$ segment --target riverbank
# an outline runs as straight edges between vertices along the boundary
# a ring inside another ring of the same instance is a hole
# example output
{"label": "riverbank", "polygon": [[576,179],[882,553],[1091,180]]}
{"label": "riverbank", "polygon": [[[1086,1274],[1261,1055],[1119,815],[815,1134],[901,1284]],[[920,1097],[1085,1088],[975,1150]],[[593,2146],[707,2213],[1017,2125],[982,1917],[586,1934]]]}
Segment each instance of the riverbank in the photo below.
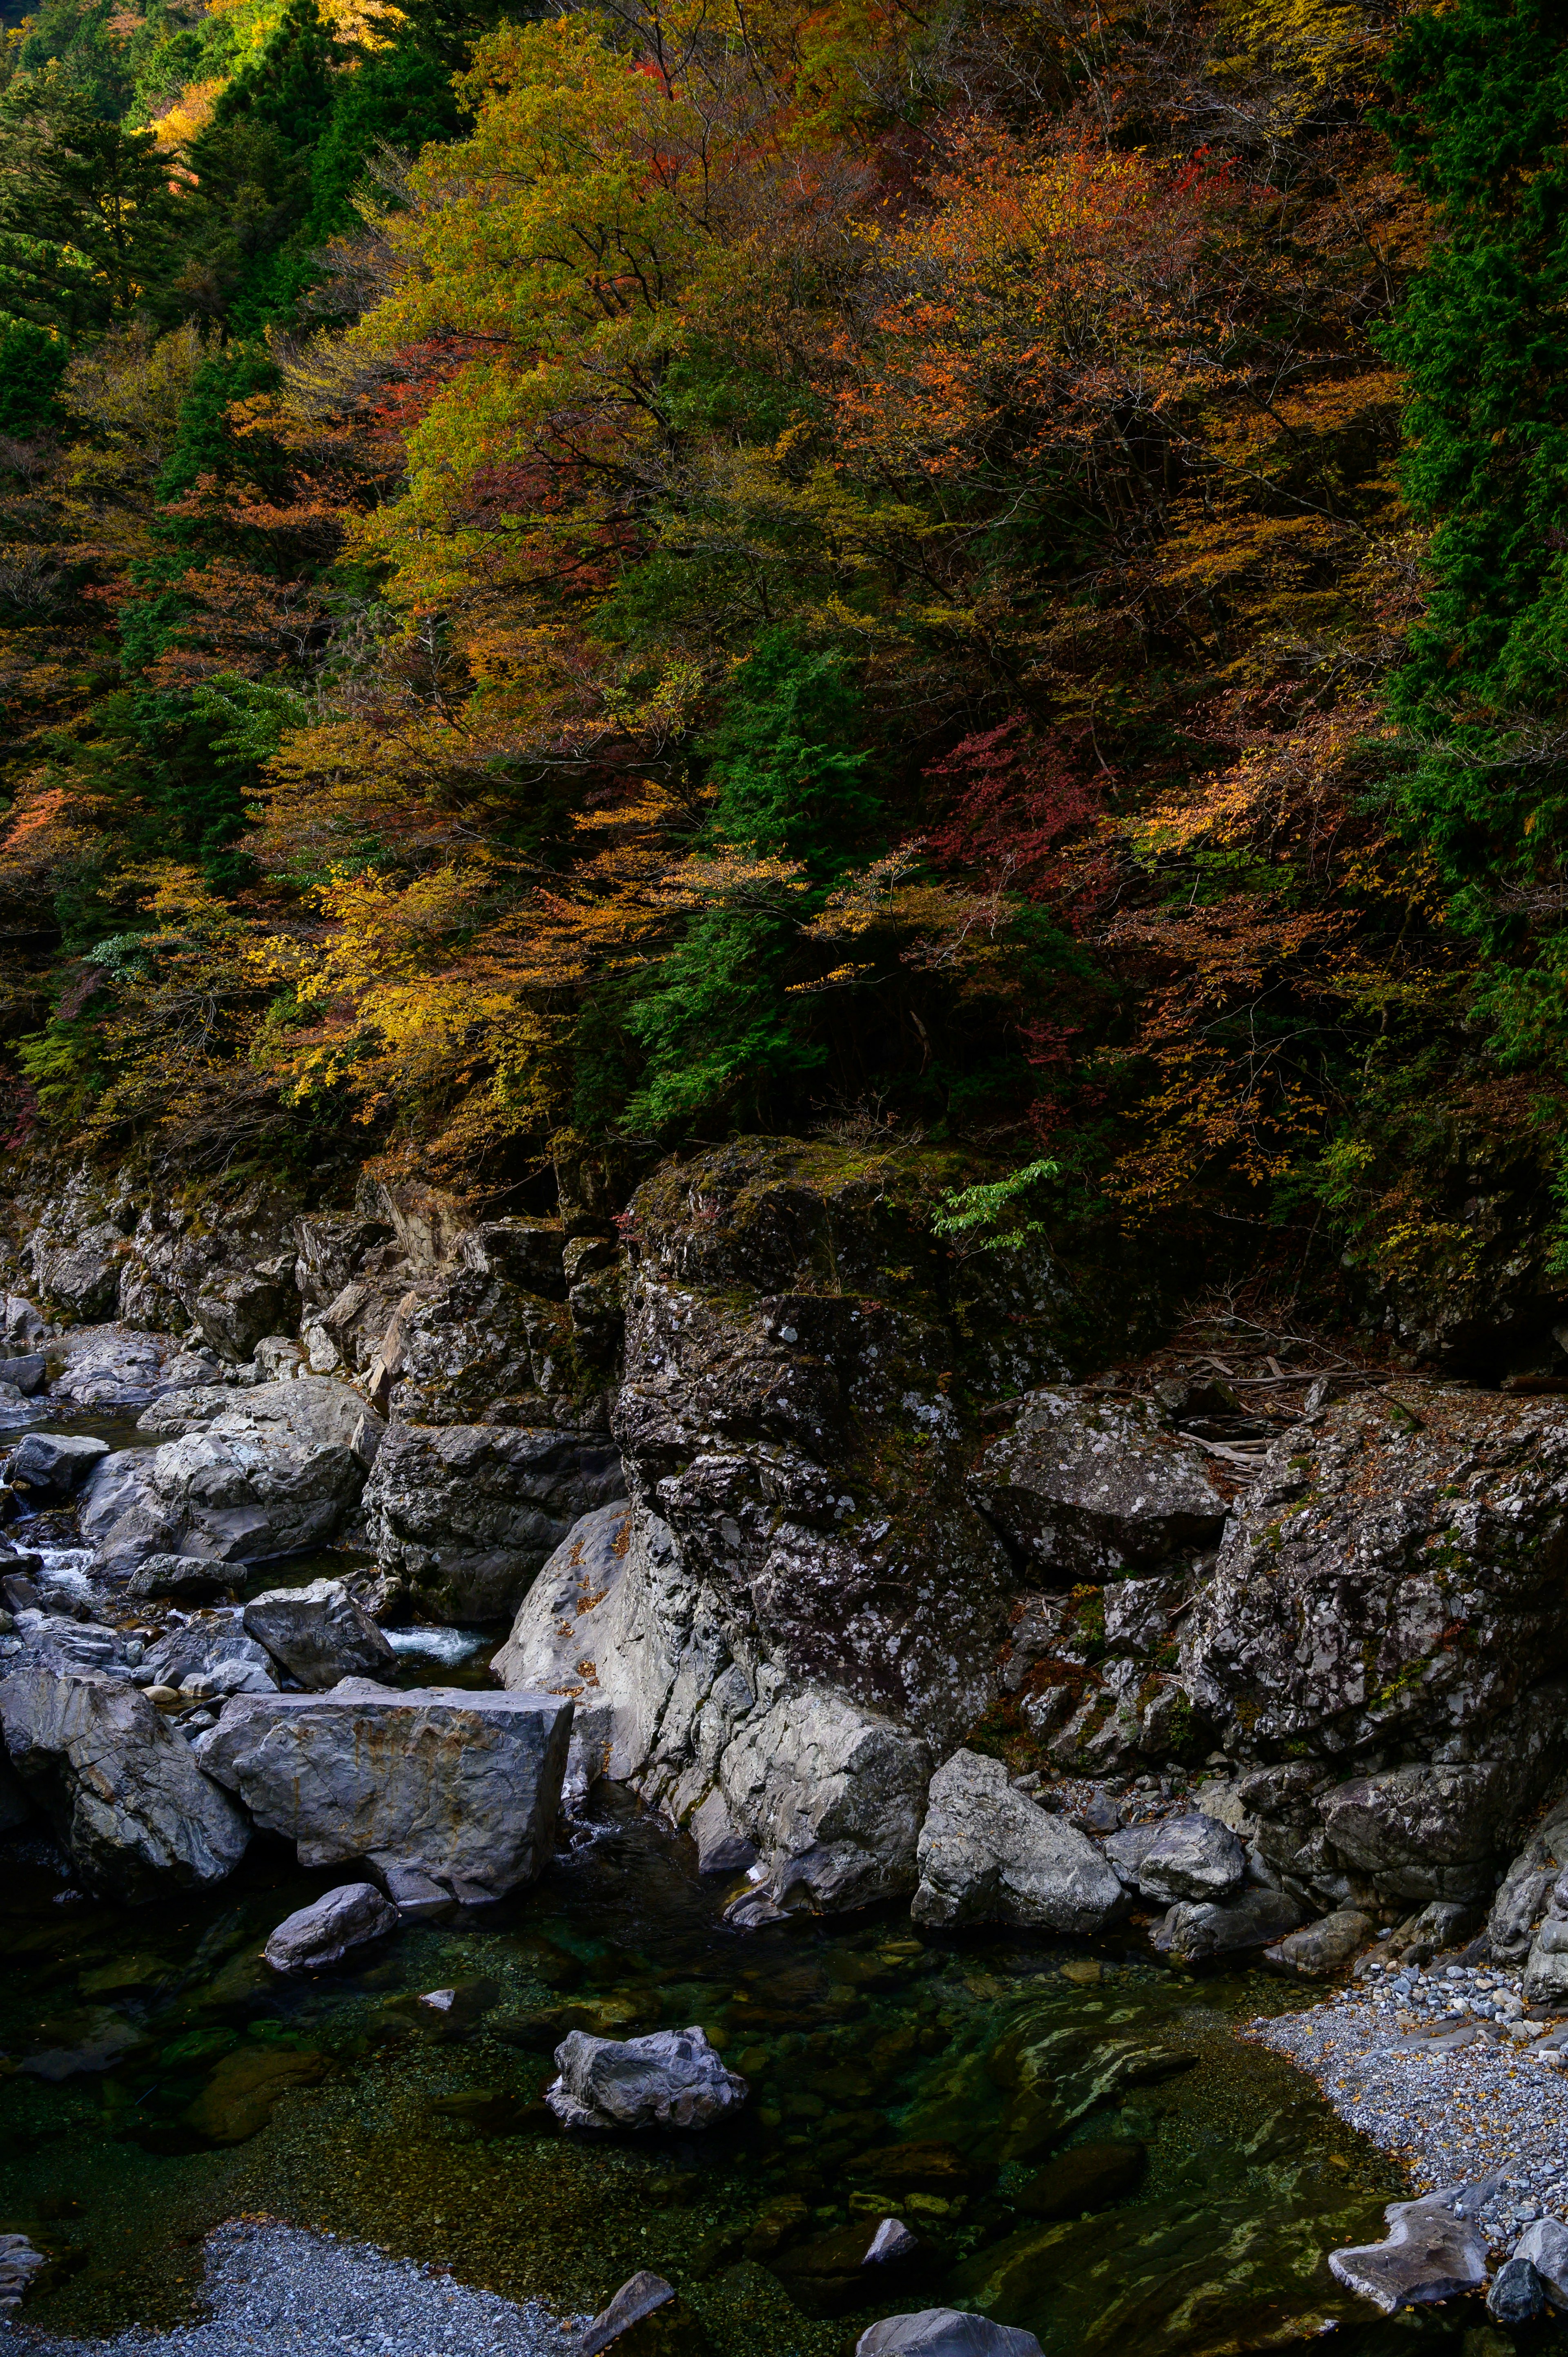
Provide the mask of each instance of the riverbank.
{"label": "riverbank", "polygon": [[362,2244],[303,2231],[274,2221],[237,2221],[218,2229],[206,2239],[199,2317],[153,2340],[138,2326],[93,2342],[37,2335],[24,2328],[15,2337],[29,2357],[318,2357],[328,2348],[348,2357],[431,2357],[432,2351],[458,2349],[464,2357],[568,2357],[585,2318],[555,2318],[537,2302],[514,2303]]}
{"label": "riverbank", "polygon": [[1308,2009],[1248,2024],[1241,2036],[1291,2059],[1309,2076],[1345,2124],[1369,2138],[1407,2172],[1415,2193],[1495,2179],[1477,2217],[1495,2259],[1506,2255],[1524,2226],[1545,2215],[1568,2222],[1568,2087],[1563,2061],[1568,2020],[1509,2020],[1518,2004],[1517,1975],[1474,1970],[1449,1977],[1441,1970],[1423,1977],[1427,1992],[1358,1986]]}

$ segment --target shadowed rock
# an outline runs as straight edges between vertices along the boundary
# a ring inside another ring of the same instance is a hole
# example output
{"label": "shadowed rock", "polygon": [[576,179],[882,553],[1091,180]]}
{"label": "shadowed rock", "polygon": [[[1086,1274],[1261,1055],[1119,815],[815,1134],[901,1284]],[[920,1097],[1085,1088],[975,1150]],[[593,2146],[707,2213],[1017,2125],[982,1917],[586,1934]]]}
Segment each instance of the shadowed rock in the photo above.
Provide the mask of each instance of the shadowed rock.
{"label": "shadowed rock", "polygon": [[1010,1921],[1081,1934],[1099,1932],[1127,1908],[1127,1897],[1120,1879],[1091,1840],[1013,1788],[1002,1762],[962,1749],[943,1764],[930,1782],[929,1813],[918,1840],[918,1859],[921,1880],[910,1910],[916,1922],[936,1926],[975,1921]]}
{"label": "shadowed rock", "polygon": [[399,1927],[399,1910],[371,1883],[343,1885],[285,1919],[271,1934],[264,1948],[265,1961],[279,1973],[316,1971],[340,1960],[349,1950],[384,1937]]}
{"label": "shadowed rock", "polygon": [[349,1678],[324,1695],[237,1695],[193,1749],[207,1772],[241,1795],[260,1826],[294,1841],[303,1866],[331,1865],[364,1857],[381,1867],[416,1869],[420,1886],[471,1904],[496,1899],[534,1878],[550,1857],[569,1737],[572,1704],[557,1696],[435,1688],[403,1692]]}

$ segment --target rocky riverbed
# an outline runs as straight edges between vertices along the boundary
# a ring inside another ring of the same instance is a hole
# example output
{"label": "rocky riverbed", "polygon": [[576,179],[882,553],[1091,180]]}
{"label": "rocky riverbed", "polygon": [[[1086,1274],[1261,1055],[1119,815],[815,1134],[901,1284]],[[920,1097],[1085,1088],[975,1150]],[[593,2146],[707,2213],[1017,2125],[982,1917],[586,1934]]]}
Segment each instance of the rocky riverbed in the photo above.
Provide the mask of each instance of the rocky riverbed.
{"label": "rocky riverbed", "polygon": [[[0,1829],[16,1908],[2,1925],[0,2223],[38,2328],[95,2333],[179,2320],[204,2236],[250,2212],[442,2266],[499,2295],[582,2313],[652,2265],[719,2356],[839,2357],[844,2324],[939,2301],[1068,2350],[1218,2352],[1359,2327],[1384,2289],[1383,2205],[1462,2177],[1460,2206],[1395,2213],[1392,2240],[1430,2256],[1423,2298],[1482,2286],[1516,2235],[1563,2236],[1558,2025],[1568,2017],[1567,1419],[1549,1373],[1498,1391],[1385,1366],[1226,1313],[1106,1367],[1154,1308],[1093,1290],[1036,1239],[964,1259],[932,1229],[940,1164],[763,1138],[656,1171],[624,1211],[563,1188],[557,1215],[521,1214],[367,1179],[351,1207],[71,1184],[14,1214],[0,1383]],[[1496,2325],[1552,2281],[1553,2245],[1493,2286]]]}

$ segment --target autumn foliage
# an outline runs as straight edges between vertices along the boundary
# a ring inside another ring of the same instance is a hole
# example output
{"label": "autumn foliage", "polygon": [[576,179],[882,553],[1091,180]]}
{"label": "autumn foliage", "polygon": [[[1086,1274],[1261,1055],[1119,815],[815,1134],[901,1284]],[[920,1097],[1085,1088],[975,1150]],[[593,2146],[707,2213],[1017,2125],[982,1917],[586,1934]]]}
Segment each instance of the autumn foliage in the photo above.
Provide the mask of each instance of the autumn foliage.
{"label": "autumn foliage", "polygon": [[[443,83],[441,132],[377,147],[290,284],[244,277],[254,324],[148,295],[64,349],[55,410],[5,451],[6,923],[29,944],[6,989],[16,1074],[60,1131],[209,1159],[340,1149],[517,1177],[585,1135],[641,1150],[744,1124],[807,1126],[858,1106],[1023,1159],[1048,1138],[1063,1208],[1256,1223],[1323,1217],[1371,1239],[1441,1226],[1442,1172],[1372,1166],[1464,1034],[1477,957],[1400,788],[1413,757],[1386,688],[1427,605],[1424,520],[1402,496],[1402,349],[1391,334],[1443,223],[1387,135],[1397,12],[1315,0],[914,15],[842,0],[747,11],[634,0],[610,13],[469,23]],[[294,4],[243,85],[252,123],[285,86],[325,93],[306,178],[407,38]],[[194,85],[175,160],[245,112]]]}

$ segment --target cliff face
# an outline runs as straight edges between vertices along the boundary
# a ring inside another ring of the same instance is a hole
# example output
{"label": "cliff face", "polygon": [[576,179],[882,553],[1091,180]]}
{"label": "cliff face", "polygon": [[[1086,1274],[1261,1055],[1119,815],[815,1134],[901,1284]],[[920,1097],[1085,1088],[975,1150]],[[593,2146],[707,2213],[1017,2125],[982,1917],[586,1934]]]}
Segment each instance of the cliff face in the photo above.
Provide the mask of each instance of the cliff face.
{"label": "cliff face", "polygon": [[[932,1232],[931,1209],[960,1174],[950,1157],[762,1137],[663,1165],[618,1214],[572,1199],[562,1220],[499,1218],[428,1189],[362,1187],[354,1204],[306,1210],[275,1190],[180,1201],[78,1176],[29,1210],[9,1319],[67,1416],[81,1405],[141,1412],[148,1445],[96,1462],[76,1510],[110,1589],[160,1550],[242,1561],[285,1547],[307,1498],[312,1544],[332,1540],[373,1559],[378,1609],[447,1620],[517,1618],[499,1674],[572,1695],[575,1786],[608,1772],[693,1830],[706,1865],[751,1876],[735,1902],[742,1921],[789,1905],[843,1907],[913,1887],[932,1775],[967,1744],[1044,1784],[1190,1770],[1219,1746],[1249,1877],[1305,1909],[1480,1903],[1519,1824],[1562,1768],[1568,1681],[1568,1415],[1556,1400],[1382,1377],[1338,1399],[1300,1383],[1270,1445],[1214,1442],[1215,1380],[1131,1360],[1158,1308],[1126,1275],[1070,1272],[1038,1238],[964,1254]],[[1119,1357],[1114,1384],[1081,1380]]]}

